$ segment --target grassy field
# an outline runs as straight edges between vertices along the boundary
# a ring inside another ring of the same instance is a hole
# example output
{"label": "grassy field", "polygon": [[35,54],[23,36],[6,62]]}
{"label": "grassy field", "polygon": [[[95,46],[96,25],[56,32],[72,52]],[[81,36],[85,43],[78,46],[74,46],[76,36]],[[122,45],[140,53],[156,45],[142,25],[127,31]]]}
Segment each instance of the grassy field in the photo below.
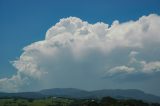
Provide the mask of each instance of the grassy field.
{"label": "grassy field", "polygon": [[48,98],[44,99],[0,99],[0,106],[67,106],[73,102],[74,101],[70,99],[58,98]]}
{"label": "grassy field", "polygon": [[63,98],[59,98],[49,97],[51,98],[35,99],[24,99],[20,98],[8,99],[0,99],[0,106],[160,106],[160,104],[156,103],[146,103],[140,100],[118,100],[110,97],[106,97],[100,100],[86,99],[75,99]]}

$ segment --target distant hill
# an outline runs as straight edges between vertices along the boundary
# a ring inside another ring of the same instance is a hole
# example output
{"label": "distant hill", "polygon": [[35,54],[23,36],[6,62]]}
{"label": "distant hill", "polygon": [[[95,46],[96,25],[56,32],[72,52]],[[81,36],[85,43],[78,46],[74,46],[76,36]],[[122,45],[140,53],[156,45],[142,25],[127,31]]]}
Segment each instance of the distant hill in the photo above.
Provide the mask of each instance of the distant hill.
{"label": "distant hill", "polygon": [[119,89],[106,89],[102,90],[88,91],[72,88],[54,88],[52,89],[47,89],[36,92],[29,92],[13,93],[0,93],[0,98],[13,97],[31,98],[42,98],[50,96],[59,97],[76,98],[80,99],[85,98],[100,98],[100,99],[104,97],[109,96],[119,99],[136,99],[145,101],[150,102],[156,102],[160,103],[160,97],[150,94],[145,93],[142,91],[134,89],[129,89],[125,90]]}
{"label": "distant hill", "polygon": [[26,92],[12,93],[8,93],[0,92],[0,98],[14,98],[12,97],[17,98],[34,98],[32,99],[43,98],[47,96],[45,95],[44,95],[38,92]]}
{"label": "distant hill", "polygon": [[119,89],[115,90],[110,89],[106,90],[102,90],[92,91],[92,95],[97,96],[95,97],[101,98],[106,96],[110,96],[118,99],[135,99],[142,100],[150,102],[159,102],[160,104],[160,98],[159,96],[151,95],[153,94],[148,94],[142,91],[134,89],[129,89],[125,90]]}
{"label": "distant hill", "polygon": [[52,88],[54,89],[49,89],[41,90],[40,92],[41,94],[51,96],[64,97],[79,98],[87,98],[85,97],[90,96],[91,93],[87,91],[74,88]]}

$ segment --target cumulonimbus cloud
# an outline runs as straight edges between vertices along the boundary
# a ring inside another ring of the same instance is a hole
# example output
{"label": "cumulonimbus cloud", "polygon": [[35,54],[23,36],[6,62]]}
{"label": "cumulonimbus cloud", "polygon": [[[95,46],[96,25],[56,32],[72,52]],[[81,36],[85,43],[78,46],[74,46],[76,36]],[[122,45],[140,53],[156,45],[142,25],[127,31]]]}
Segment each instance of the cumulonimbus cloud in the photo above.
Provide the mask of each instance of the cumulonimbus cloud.
{"label": "cumulonimbus cloud", "polygon": [[160,16],[155,14],[151,14],[148,16],[143,16],[136,21],[131,21],[120,23],[115,20],[111,26],[102,22],[98,22],[94,24],[91,24],[78,18],[74,17],[63,18],[57,23],[47,31],[46,35],[44,40],[35,42],[23,48],[24,51],[19,58],[19,59],[12,62],[13,66],[17,69],[17,75],[15,75],[11,78],[6,78],[0,79],[0,90],[5,91],[5,90],[9,91],[13,90],[16,91],[25,85],[26,81],[28,85],[33,82],[29,79],[40,81],[44,84],[46,84],[52,80],[65,80],[69,79],[73,80],[77,78],[86,77],[91,78],[93,77],[100,78],[105,75],[106,77],[109,76],[117,77],[121,74],[127,75],[131,75],[135,73],[139,73],[148,74],[158,72],[160,71],[160,57],[157,55],[160,54],[160,35],[159,31],[160,25]]}

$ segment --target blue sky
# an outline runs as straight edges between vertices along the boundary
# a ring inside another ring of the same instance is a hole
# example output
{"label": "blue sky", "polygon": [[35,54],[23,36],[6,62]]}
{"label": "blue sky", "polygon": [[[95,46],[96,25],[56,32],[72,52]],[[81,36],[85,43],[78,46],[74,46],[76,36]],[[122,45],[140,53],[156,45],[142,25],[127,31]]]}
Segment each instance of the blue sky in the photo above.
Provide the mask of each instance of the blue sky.
{"label": "blue sky", "polygon": [[[89,23],[93,24],[97,22],[102,22],[106,23],[110,25],[112,24],[114,20],[118,20],[121,23],[126,22],[132,20],[138,20],[141,16],[148,15],[154,13],[160,16],[160,1],[158,0],[121,0],[0,0],[0,43],[1,41],[0,48],[1,53],[0,57],[1,61],[0,62],[0,78],[10,77],[15,74],[17,69],[9,62],[18,59],[23,52],[23,48],[28,45],[34,42],[42,40],[45,38],[45,34],[48,29],[55,24],[62,18],[65,18],[71,16],[77,17]],[[149,91],[152,92],[152,90]]]}

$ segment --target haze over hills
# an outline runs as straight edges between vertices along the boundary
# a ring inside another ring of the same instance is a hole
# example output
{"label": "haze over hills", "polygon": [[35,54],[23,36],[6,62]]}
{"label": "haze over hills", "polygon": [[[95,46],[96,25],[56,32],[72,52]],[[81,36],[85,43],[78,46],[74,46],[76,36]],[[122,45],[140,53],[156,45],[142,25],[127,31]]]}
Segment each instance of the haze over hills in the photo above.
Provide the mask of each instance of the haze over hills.
{"label": "haze over hills", "polygon": [[58,97],[76,98],[78,99],[87,98],[102,98],[108,96],[110,96],[119,99],[136,99],[145,101],[150,102],[159,102],[160,104],[160,98],[159,96],[151,95],[153,94],[148,94],[142,91],[134,89],[128,89],[124,90],[120,89],[106,89],[102,90],[88,91],[72,88],[55,88],[51,89],[47,89],[36,92],[28,92],[12,93],[7,93],[1,92],[0,94],[0,98],[13,97],[31,98],[42,98],[51,96]]}

